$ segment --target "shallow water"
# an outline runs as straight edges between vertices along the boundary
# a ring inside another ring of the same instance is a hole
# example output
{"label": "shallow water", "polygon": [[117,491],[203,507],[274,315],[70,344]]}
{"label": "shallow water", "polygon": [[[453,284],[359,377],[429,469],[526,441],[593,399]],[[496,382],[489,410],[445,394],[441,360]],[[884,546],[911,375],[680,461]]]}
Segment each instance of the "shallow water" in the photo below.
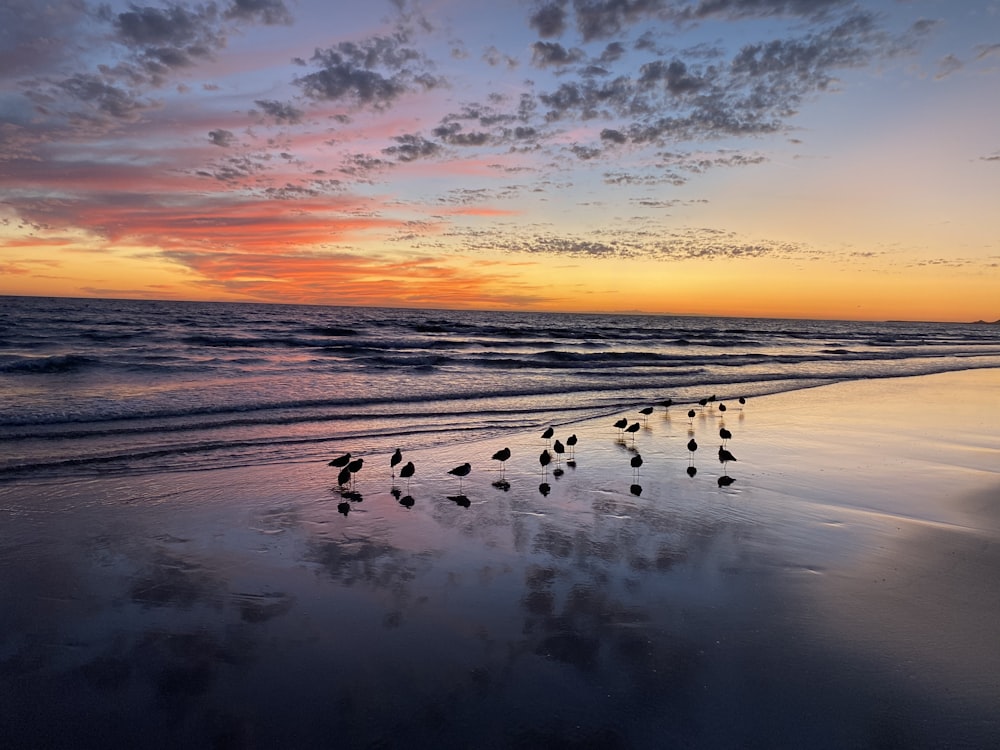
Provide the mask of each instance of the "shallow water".
{"label": "shallow water", "polygon": [[0,438],[6,449],[0,457],[0,479],[22,473],[70,476],[219,468],[312,459],[341,450],[382,451],[399,445],[414,450],[571,422],[669,398],[688,404],[713,393],[724,399],[787,391],[835,381],[1000,366],[1000,326],[912,323],[859,323],[750,319],[437,311],[240,304],[0,297]]}

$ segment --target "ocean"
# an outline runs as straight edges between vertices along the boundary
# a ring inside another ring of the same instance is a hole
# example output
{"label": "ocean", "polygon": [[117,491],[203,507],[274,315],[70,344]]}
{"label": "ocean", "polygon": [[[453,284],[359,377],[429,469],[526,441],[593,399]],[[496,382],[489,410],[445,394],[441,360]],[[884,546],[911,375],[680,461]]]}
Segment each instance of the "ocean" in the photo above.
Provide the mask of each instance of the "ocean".
{"label": "ocean", "polygon": [[364,453],[423,448],[608,415],[671,398],[678,408],[713,394],[721,401],[805,388],[833,382],[1000,366],[1000,325],[897,322],[858,322],[630,315],[424,310],[323,306],[15,297],[0,297],[0,481],[20,476],[54,477],[181,471],[318,460],[346,450]]}

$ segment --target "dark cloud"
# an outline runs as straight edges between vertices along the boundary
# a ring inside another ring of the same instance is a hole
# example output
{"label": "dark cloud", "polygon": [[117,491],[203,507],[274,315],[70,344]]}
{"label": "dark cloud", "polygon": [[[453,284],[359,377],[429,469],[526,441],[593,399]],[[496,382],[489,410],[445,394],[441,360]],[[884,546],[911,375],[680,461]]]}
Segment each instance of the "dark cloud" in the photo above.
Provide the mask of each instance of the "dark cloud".
{"label": "dark cloud", "polygon": [[665,0],[575,0],[574,5],[577,29],[585,42],[616,36],[628,25],[645,18],[659,16],[670,4]]}
{"label": "dark cloud", "polygon": [[675,3],[669,14],[672,21],[690,21],[717,18],[732,20],[778,16],[785,16],[818,19],[824,18],[833,11],[851,5],[852,0],[699,0],[693,3]]}
{"label": "dark cloud", "polygon": [[639,72],[639,86],[648,86],[659,83],[663,85],[671,95],[678,96],[694,92],[704,87],[705,83],[698,77],[691,74],[684,62],[675,59],[668,62],[664,60],[659,60],[642,65]]}
{"label": "dark cloud", "polygon": [[261,108],[265,113],[280,123],[295,124],[300,123],[304,115],[303,111],[290,104],[280,102],[273,100],[255,100],[255,104]]}
{"label": "dark cloud", "polygon": [[214,52],[225,46],[226,38],[220,26],[218,12],[214,4],[189,8],[179,4],[170,4],[163,8],[131,6],[129,10],[110,17],[119,42],[132,51],[134,64],[144,70],[154,84],[160,85],[168,71],[192,66],[198,61],[212,58]]}
{"label": "dark cloud", "polygon": [[627,140],[627,136],[623,133],[617,130],[609,129],[606,128],[601,131],[600,136],[601,140],[610,142],[616,144],[624,144]]}
{"label": "dark cloud", "polygon": [[225,12],[226,18],[258,22],[264,25],[290,25],[294,20],[292,15],[282,0],[233,0],[233,4]]}
{"label": "dark cloud", "polygon": [[508,69],[514,69],[519,65],[519,61],[515,58],[502,52],[494,46],[487,47],[482,56],[483,60],[492,67],[504,66]]}
{"label": "dark cloud", "polygon": [[431,89],[443,83],[424,68],[430,65],[423,54],[406,44],[405,35],[398,35],[374,37],[362,43],[343,42],[324,50],[317,49],[311,59],[320,69],[293,81],[311,98],[321,100],[345,100],[378,108],[387,106],[404,93],[418,88]]}
{"label": "dark cloud", "polygon": [[557,42],[539,42],[532,44],[532,62],[536,67],[563,66],[579,62],[585,57],[580,49],[567,49]]}
{"label": "dark cloud", "polygon": [[209,141],[214,145],[222,147],[230,147],[235,141],[235,135],[230,131],[223,129],[217,129],[208,132]]}
{"label": "dark cloud", "polygon": [[382,153],[396,158],[402,162],[409,162],[434,156],[441,150],[440,144],[428,140],[419,135],[407,134],[393,138],[399,145],[382,149]]}
{"label": "dark cloud", "polygon": [[541,38],[547,38],[561,35],[565,31],[566,13],[562,3],[548,3],[540,8],[530,17],[529,22],[530,27],[536,30]]}
{"label": "dark cloud", "polygon": [[129,91],[113,85],[94,75],[80,73],[65,79],[57,84],[58,88],[70,95],[73,99],[102,114],[118,120],[135,120],[141,111],[151,106],[141,101]]}

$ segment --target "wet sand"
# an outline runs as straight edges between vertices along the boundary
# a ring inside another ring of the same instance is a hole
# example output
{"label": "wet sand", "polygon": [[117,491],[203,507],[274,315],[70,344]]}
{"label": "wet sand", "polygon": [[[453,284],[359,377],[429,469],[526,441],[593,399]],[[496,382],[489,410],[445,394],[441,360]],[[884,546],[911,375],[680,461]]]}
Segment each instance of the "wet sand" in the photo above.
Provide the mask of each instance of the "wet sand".
{"label": "wet sand", "polygon": [[[390,478],[389,455],[367,455],[351,502],[335,488],[336,471],[317,458],[245,469],[56,481],[24,477],[0,487],[0,745],[11,748],[204,747],[986,748],[1000,742],[1000,370],[981,371],[843,384],[705,408],[689,421],[686,407],[657,408],[634,437],[620,438],[611,423],[619,416],[643,422],[638,411],[588,423],[555,426],[556,439],[577,433],[576,466],[542,470],[537,457],[548,442],[531,433],[403,455],[417,466],[411,483]],[[728,446],[738,460],[723,467],[716,458],[722,424],[734,434]],[[491,454],[506,444],[512,451],[503,488]],[[467,460],[474,468],[461,483],[446,471]],[[700,445],[692,458],[685,446],[692,435]],[[629,461],[638,452],[644,461],[636,474]]]}

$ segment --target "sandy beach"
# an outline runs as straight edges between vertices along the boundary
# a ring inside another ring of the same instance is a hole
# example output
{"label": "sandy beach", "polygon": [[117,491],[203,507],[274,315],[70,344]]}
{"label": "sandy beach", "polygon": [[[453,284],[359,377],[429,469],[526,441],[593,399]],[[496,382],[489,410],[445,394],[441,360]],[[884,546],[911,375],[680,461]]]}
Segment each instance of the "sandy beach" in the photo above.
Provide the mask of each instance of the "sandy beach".
{"label": "sandy beach", "polygon": [[[403,453],[417,467],[412,481],[391,478],[388,454],[365,454],[362,446],[339,446],[366,458],[352,499],[343,497],[327,454],[239,469],[51,480],[20,476],[0,486],[0,745],[13,748],[205,747],[974,748],[1000,745],[1000,369],[851,382],[705,407],[690,420],[684,406],[576,423],[555,424],[555,439],[576,434],[575,465],[541,467],[538,456],[550,443],[534,433]],[[632,439],[612,426],[619,417],[643,423]],[[493,452],[510,446],[503,487]],[[718,461],[722,425],[736,462]],[[473,470],[461,482],[446,471],[468,460]]]}

